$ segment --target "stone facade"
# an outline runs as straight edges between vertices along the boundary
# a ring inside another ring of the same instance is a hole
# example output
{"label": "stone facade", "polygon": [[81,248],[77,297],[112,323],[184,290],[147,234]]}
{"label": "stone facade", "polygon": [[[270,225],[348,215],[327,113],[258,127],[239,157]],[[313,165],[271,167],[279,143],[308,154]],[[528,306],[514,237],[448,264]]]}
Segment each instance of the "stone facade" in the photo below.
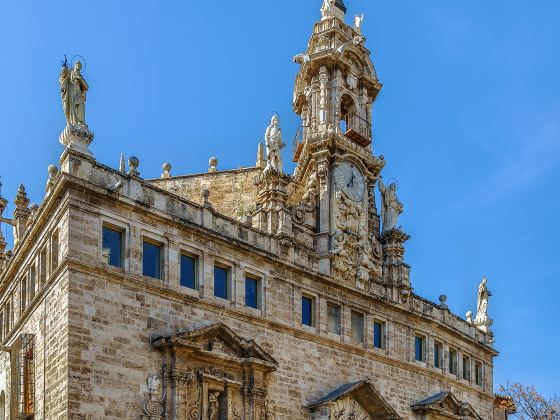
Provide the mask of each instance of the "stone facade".
{"label": "stone facade", "polygon": [[[104,166],[83,150],[68,144],[60,160],[60,172],[50,167],[47,193],[39,207],[31,209],[23,188],[18,195],[13,219],[1,220],[14,225],[15,247],[9,252],[0,236],[0,340],[0,418],[87,419],[292,419],[503,418],[493,395],[493,335],[489,329],[452,315],[443,297],[438,305],[414,294],[403,247],[409,236],[396,224],[382,230],[381,220],[396,220],[403,208],[390,186],[385,189],[380,182],[384,159],[373,154],[371,128],[373,103],[381,88],[361,31],[362,15],[353,29],[343,22],[346,9],[342,1],[325,0],[306,52],[293,59],[301,65],[294,92],[294,109],[302,118],[302,134],[294,144],[295,174],[282,174],[278,153],[283,146],[278,117],[270,124],[265,136],[268,157],[275,155],[274,165],[265,162],[261,145],[256,167],[220,172],[213,161],[209,173],[174,177],[167,163],[161,180],[140,179],[137,158],[130,158],[131,171]],[[103,238],[107,230],[119,238],[118,250]],[[146,244],[157,250],[157,258],[149,260]],[[377,204],[374,191],[379,182],[383,199]],[[146,264],[155,264],[157,272],[150,272]],[[184,257],[194,264],[186,271]],[[191,275],[193,284],[182,282]]]}

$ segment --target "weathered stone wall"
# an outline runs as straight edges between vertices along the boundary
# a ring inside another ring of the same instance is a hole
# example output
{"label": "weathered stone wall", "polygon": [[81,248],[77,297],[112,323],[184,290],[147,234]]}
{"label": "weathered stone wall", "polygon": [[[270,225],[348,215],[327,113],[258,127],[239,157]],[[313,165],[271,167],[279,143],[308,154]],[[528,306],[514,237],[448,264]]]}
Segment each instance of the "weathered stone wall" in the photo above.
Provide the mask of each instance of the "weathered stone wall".
{"label": "weathered stone wall", "polygon": [[[270,376],[269,397],[276,419],[308,419],[304,406],[323,396],[341,384],[370,377],[383,396],[404,418],[411,418],[410,405],[442,390],[451,390],[460,399],[470,403],[484,419],[492,418],[491,355],[473,339],[441,322],[450,315],[435,306],[420,302],[422,315],[389,305],[381,299],[338,285],[327,277],[314,274],[244,245],[213,237],[193,226],[182,225],[115,200],[101,200],[92,193],[72,191],[70,227],[79,228],[80,234],[72,237],[69,246],[73,263],[70,281],[70,364],[71,376],[69,414],[88,414],[95,418],[139,418],[148,375],[158,375],[161,369],[161,354],[150,347],[150,338],[182,331],[202,323],[224,322],[241,336],[255,341],[280,362],[278,370]],[[432,367],[430,352],[425,365],[413,361],[414,332],[424,333],[430,345],[434,337],[486,363],[486,387],[482,389]],[[101,258],[101,234],[104,221],[120,225],[127,231],[124,270],[108,267]],[[142,277],[141,245],[144,236],[158,239],[164,246],[164,273],[162,281]],[[179,287],[179,255],[182,250],[198,253],[201,262],[199,291]],[[214,260],[229,265],[233,273],[233,294],[231,302],[213,298],[213,272]],[[258,274],[264,281],[263,310],[257,310],[243,306],[245,273]],[[343,308],[343,332],[340,338],[326,333],[326,301],[338,302]],[[300,299],[302,291],[316,297],[318,328],[301,327]],[[350,309],[359,310],[366,315],[366,345],[352,344],[350,338]],[[389,324],[387,350],[373,349],[372,344],[373,319],[382,319]]]}
{"label": "weathered stone wall", "polygon": [[257,189],[254,184],[255,178],[262,170],[258,168],[242,168],[242,169],[222,171],[217,172],[175,177],[164,179],[160,179],[149,181],[154,185],[197,203],[201,203],[201,188],[208,188],[211,194],[210,201],[217,212],[231,218],[237,219],[251,208],[254,210],[254,206],[257,200]]}

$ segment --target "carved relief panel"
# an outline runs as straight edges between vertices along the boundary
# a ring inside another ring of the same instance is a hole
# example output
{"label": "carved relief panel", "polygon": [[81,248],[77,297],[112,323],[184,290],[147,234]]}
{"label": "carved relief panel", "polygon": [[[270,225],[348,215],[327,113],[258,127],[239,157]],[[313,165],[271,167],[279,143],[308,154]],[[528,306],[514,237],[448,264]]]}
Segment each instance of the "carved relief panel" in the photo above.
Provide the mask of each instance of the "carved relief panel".
{"label": "carved relief panel", "polygon": [[167,417],[182,420],[257,420],[272,419],[271,408],[267,402],[267,375],[276,369],[276,361],[251,340],[246,340],[239,337],[223,324],[216,324],[184,333],[156,339],[152,345],[164,351],[165,361],[163,366],[165,395],[167,395],[165,406]]}

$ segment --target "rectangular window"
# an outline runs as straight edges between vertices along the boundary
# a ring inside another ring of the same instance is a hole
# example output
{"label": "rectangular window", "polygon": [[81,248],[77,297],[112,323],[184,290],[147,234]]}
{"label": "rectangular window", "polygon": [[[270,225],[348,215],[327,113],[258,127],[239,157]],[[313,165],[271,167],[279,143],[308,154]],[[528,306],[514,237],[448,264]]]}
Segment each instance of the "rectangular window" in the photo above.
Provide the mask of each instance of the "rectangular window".
{"label": "rectangular window", "polygon": [[25,277],[21,280],[20,285],[20,310],[22,314],[25,310],[27,305],[27,277]]}
{"label": "rectangular window", "polygon": [[157,279],[161,279],[161,246],[151,242],[144,240],[143,245],[143,275],[149,277]]}
{"label": "rectangular window", "polygon": [[314,299],[306,296],[302,296],[302,324],[309,326],[314,326],[315,319],[314,318]]}
{"label": "rectangular window", "polygon": [[57,229],[52,235],[51,238],[51,272],[55,270],[58,266],[59,260],[59,233]]}
{"label": "rectangular window", "polygon": [[197,258],[192,256],[181,254],[180,279],[180,285],[192,289],[196,289],[197,285]]}
{"label": "rectangular window", "polygon": [[34,413],[35,382],[34,359],[34,335],[22,334],[15,342],[10,353],[11,361],[11,393],[10,410],[11,418],[31,418]]}
{"label": "rectangular window", "polygon": [[229,270],[226,268],[218,266],[214,266],[214,296],[223,299],[229,299],[230,295],[230,278]]}
{"label": "rectangular window", "polygon": [[[2,309],[2,310],[0,313],[0,342],[4,340],[4,309]],[[1,415],[1,411],[0,413]]]}
{"label": "rectangular window", "polygon": [[385,347],[385,334],[386,324],[383,322],[379,321],[375,321],[374,324],[374,347],[377,348],[384,349]]}
{"label": "rectangular window", "polygon": [[261,292],[260,291],[260,280],[250,277],[245,277],[245,305],[259,310],[261,306],[260,299]]}
{"label": "rectangular window", "polygon": [[457,357],[457,351],[450,348],[449,353],[449,373],[454,374],[452,375],[457,375],[458,362]]}
{"label": "rectangular window", "polygon": [[36,293],[36,267],[34,263],[30,268],[28,275],[29,276],[28,283],[28,296],[29,294],[28,302],[31,303]]}
{"label": "rectangular window", "polygon": [[464,380],[470,380],[470,359],[467,357],[463,357],[462,368],[463,366],[463,371],[462,376]]}
{"label": "rectangular window", "polygon": [[327,303],[327,326],[328,332],[333,334],[340,335],[341,333],[341,307],[338,305],[330,303]]}
{"label": "rectangular window", "polygon": [[351,337],[353,343],[364,343],[364,316],[362,313],[351,311]]}
{"label": "rectangular window", "polygon": [[104,225],[102,233],[102,249],[104,258],[107,258],[106,262],[110,265],[115,267],[122,268],[123,235],[121,231],[105,226]]}
{"label": "rectangular window", "polygon": [[424,346],[425,340],[423,337],[419,336],[415,336],[415,360],[418,361],[423,362],[424,360]]}
{"label": "rectangular window", "polygon": [[6,336],[8,335],[11,330],[12,324],[13,315],[12,296],[10,296],[7,301],[6,303],[5,318],[5,324],[4,331]]}
{"label": "rectangular window", "polygon": [[476,362],[475,365],[475,381],[476,385],[481,386],[482,386],[482,364],[478,362]]}
{"label": "rectangular window", "polygon": [[443,351],[443,347],[441,343],[435,341],[434,346],[434,367],[437,368],[441,369],[442,367]]}
{"label": "rectangular window", "polygon": [[39,288],[43,288],[41,287],[46,283],[47,277],[47,250],[45,246],[41,251],[40,253],[39,260]]}

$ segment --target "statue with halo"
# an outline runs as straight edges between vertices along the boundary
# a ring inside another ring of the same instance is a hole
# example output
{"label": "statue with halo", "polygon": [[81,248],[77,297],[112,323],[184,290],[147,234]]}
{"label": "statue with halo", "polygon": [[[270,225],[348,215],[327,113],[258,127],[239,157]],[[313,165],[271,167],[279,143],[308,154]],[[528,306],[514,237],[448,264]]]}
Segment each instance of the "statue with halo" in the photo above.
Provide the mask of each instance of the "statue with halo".
{"label": "statue with halo", "polygon": [[88,127],[85,121],[85,111],[86,97],[89,86],[83,76],[82,71],[83,66],[81,60],[76,60],[71,68],[69,68],[66,56],[59,75],[59,81],[62,103],[66,122],[66,126],[59,139],[62,144],[88,156],[93,156],[88,148],[94,136]]}
{"label": "statue with halo", "polygon": [[384,185],[381,176],[379,176],[379,188],[382,200],[381,213],[383,226],[382,227],[383,233],[388,232],[396,228],[399,215],[403,212],[404,208],[403,204],[398,199],[396,194],[397,188],[396,182],[390,182],[388,186]]}

